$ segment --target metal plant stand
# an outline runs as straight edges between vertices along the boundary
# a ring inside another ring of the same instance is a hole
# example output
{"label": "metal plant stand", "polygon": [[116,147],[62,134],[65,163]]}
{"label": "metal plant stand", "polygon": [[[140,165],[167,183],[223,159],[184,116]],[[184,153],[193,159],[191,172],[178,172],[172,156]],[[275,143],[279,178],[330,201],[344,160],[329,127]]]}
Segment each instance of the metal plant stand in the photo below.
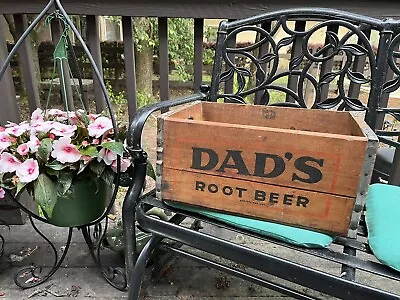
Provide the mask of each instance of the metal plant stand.
{"label": "metal plant stand", "polygon": [[[118,191],[120,179],[120,158],[118,155],[117,162],[117,167],[118,171],[114,180],[115,187],[108,205],[101,216],[96,220],[86,225],[77,227],[82,233],[89,250],[91,256],[100,272],[107,282],[117,289],[121,290],[125,290],[127,286],[127,280],[123,268],[114,268],[104,267],[101,262],[101,253],[102,245],[108,226],[108,216],[113,206]],[[1,68],[0,73],[0,80],[2,79],[9,65],[11,60],[28,35],[43,18],[47,15],[46,22],[58,22],[62,29],[68,28],[74,32],[75,36],[82,46],[92,66],[96,78],[99,82],[114,128],[115,140],[117,141],[118,129],[111,103],[107,93],[106,88],[100,72],[86,44],[61,4],[59,0],[50,0],[46,6],[31,24],[16,43]],[[44,283],[60,268],[70,248],[71,241],[74,228],[70,226],[62,255],[60,255],[52,242],[39,230],[35,224],[36,221],[51,224],[48,220],[26,208],[7,189],[6,191],[20,209],[27,213],[30,221],[34,229],[50,246],[54,255],[54,261],[52,266],[49,271],[44,271],[43,267],[33,266],[23,268],[17,272],[14,277],[15,284],[24,289],[34,287]],[[65,38],[64,42],[69,46],[72,51],[72,60],[77,65],[76,58],[65,30],[59,39]],[[4,238],[0,235],[0,257],[4,249]],[[82,79],[78,78],[80,85],[82,92]],[[63,74],[59,74],[62,80],[64,78]],[[69,84],[65,80],[62,84]],[[67,72],[71,70],[63,69]],[[62,97],[67,97],[63,93]],[[55,60],[58,58],[55,54]],[[63,62],[61,57],[61,66]]]}

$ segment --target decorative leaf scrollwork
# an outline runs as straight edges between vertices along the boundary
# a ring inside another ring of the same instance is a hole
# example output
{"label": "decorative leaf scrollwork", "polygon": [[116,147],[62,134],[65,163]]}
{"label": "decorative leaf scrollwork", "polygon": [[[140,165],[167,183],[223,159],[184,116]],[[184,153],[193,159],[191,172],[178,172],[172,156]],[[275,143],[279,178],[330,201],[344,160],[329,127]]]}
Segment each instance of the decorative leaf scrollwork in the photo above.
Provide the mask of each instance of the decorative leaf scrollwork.
{"label": "decorative leaf scrollwork", "polygon": [[291,59],[289,65],[289,70],[291,71],[297,68],[303,61],[305,55],[303,54],[305,53],[303,53],[298,56]]}
{"label": "decorative leaf scrollwork", "polygon": [[357,84],[365,84],[370,82],[371,80],[364,77],[364,74],[363,74],[359,72],[355,72],[348,69],[346,72],[349,79],[353,82]]}

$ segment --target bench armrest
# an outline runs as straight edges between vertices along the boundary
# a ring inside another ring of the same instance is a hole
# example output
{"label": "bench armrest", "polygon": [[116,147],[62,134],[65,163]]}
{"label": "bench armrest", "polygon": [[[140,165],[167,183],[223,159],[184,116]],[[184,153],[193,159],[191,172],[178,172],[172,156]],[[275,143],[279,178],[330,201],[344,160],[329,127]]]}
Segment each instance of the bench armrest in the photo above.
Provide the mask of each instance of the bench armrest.
{"label": "bench armrest", "polygon": [[206,94],[208,87],[202,87],[202,92],[186,97],[181,98],[177,99],[159,102],[155,104],[146,106],[138,110],[133,119],[130,125],[127,136],[127,149],[130,153],[134,160],[138,160],[143,159],[143,150],[141,144],[141,138],[143,129],[146,122],[149,116],[153,113],[159,110],[176,106],[200,100],[207,100],[207,94]]}

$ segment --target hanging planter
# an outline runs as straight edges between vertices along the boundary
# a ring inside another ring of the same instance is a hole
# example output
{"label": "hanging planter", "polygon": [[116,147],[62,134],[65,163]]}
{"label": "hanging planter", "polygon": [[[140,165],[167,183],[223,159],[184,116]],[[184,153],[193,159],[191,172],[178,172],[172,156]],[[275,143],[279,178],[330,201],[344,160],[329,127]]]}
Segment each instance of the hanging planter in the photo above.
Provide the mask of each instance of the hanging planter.
{"label": "hanging planter", "polygon": [[[66,112],[54,109],[46,112],[37,109],[32,115],[31,121],[18,124],[9,123],[6,128],[0,128],[0,146],[2,153],[0,160],[0,167],[1,189],[16,190],[17,194],[26,189],[33,197],[39,206],[47,220],[54,225],[71,227],[88,224],[99,218],[105,211],[118,168],[118,157],[120,157],[120,168],[123,173],[130,167],[130,162],[122,143],[112,138],[113,129],[111,120],[105,116],[88,114],[84,112]],[[126,127],[120,127],[120,135],[125,135]]]}
{"label": "hanging planter", "polygon": [[[127,124],[116,123],[104,84],[89,52],[87,52],[103,91],[104,97],[108,106],[108,111],[97,114],[91,114],[86,111],[83,89],[77,91],[78,99],[82,109],[75,110],[73,100],[68,94],[66,76],[72,74],[68,58],[71,50],[74,58],[73,49],[69,39],[70,21],[66,15],[56,10],[45,19],[47,25],[55,21],[62,31],[53,53],[54,63],[52,84],[58,72],[60,82],[61,94],[64,104],[64,111],[58,108],[48,109],[51,102],[51,84],[46,106],[43,110],[38,107],[32,114],[30,120],[17,124],[9,122],[5,127],[0,127],[0,199],[6,190],[17,196],[26,189],[33,197],[44,217],[39,216],[35,217],[57,226],[68,227],[78,227],[90,225],[106,216],[114,201],[119,183],[119,173],[127,171],[131,164],[128,153],[121,142],[125,139]],[[0,78],[4,73],[2,68]]]}

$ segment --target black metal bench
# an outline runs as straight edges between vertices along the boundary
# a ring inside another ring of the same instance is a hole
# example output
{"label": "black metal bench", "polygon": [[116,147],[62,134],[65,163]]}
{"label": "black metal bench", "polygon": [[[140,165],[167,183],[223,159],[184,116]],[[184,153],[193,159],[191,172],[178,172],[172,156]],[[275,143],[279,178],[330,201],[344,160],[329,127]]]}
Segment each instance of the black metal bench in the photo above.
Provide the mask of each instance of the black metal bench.
{"label": "black metal bench", "polygon": [[[400,296],[356,281],[356,269],[392,280],[399,285],[400,274],[376,261],[367,242],[367,231],[363,217],[355,223],[354,234],[336,238],[334,243],[339,246],[327,249],[306,249],[242,230],[189,211],[173,208],[157,199],[155,190],[145,195],[141,195],[146,173],[147,156],[141,146],[142,130],[148,117],[154,112],[198,100],[215,101],[222,98],[225,102],[246,103],[246,97],[254,94],[254,104],[321,109],[332,109],[358,111],[365,114],[365,120],[378,136],[381,143],[390,146],[382,151],[375,166],[374,182],[384,181],[397,186],[400,182],[400,151],[394,152],[400,145],[397,139],[399,131],[381,129],[388,116],[398,122],[400,118],[400,109],[390,106],[389,95],[400,86],[400,70],[397,63],[400,34],[400,21],[380,20],[344,12],[325,9],[295,9],[274,12],[242,20],[220,23],[211,87],[203,86],[198,94],[186,98],[161,102],[138,111],[130,127],[128,146],[135,163],[134,179],[124,201],[123,212],[126,243],[126,265],[128,270],[129,290],[129,299],[137,299],[146,264],[153,250],[159,247],[290,296],[301,299],[315,299],[316,295],[302,292],[212,260],[198,253],[209,253],[328,295],[344,299],[400,299]],[[185,227],[180,224],[188,217],[250,236],[295,251],[300,254],[309,254],[342,265],[340,274],[331,274],[263,252],[257,251],[200,231],[199,226]],[[140,254],[136,252],[135,221],[145,230],[152,233],[152,237]],[[256,43],[240,49],[235,47],[235,39],[238,34],[245,31],[257,32],[258,38]],[[149,207],[159,207],[174,213],[168,222],[145,215]],[[279,65],[279,52],[291,45],[291,58],[286,69]],[[324,39],[322,48],[312,54],[308,48],[313,35]],[[240,56],[252,61],[253,67],[237,67],[236,60]],[[340,70],[332,71],[334,59],[338,54],[345,57]],[[194,253],[180,248],[182,244],[198,250]],[[336,92],[328,89],[336,79],[337,83]],[[279,103],[275,103],[277,92],[284,95]],[[377,49],[369,41],[378,38]],[[179,243],[165,243],[165,239],[171,239]],[[255,78],[252,86],[248,84],[249,78]],[[370,71],[364,68],[367,60]],[[281,78],[288,78],[282,85]],[[360,89],[365,87],[364,92],[360,95]],[[321,69],[312,70],[315,65]]]}

